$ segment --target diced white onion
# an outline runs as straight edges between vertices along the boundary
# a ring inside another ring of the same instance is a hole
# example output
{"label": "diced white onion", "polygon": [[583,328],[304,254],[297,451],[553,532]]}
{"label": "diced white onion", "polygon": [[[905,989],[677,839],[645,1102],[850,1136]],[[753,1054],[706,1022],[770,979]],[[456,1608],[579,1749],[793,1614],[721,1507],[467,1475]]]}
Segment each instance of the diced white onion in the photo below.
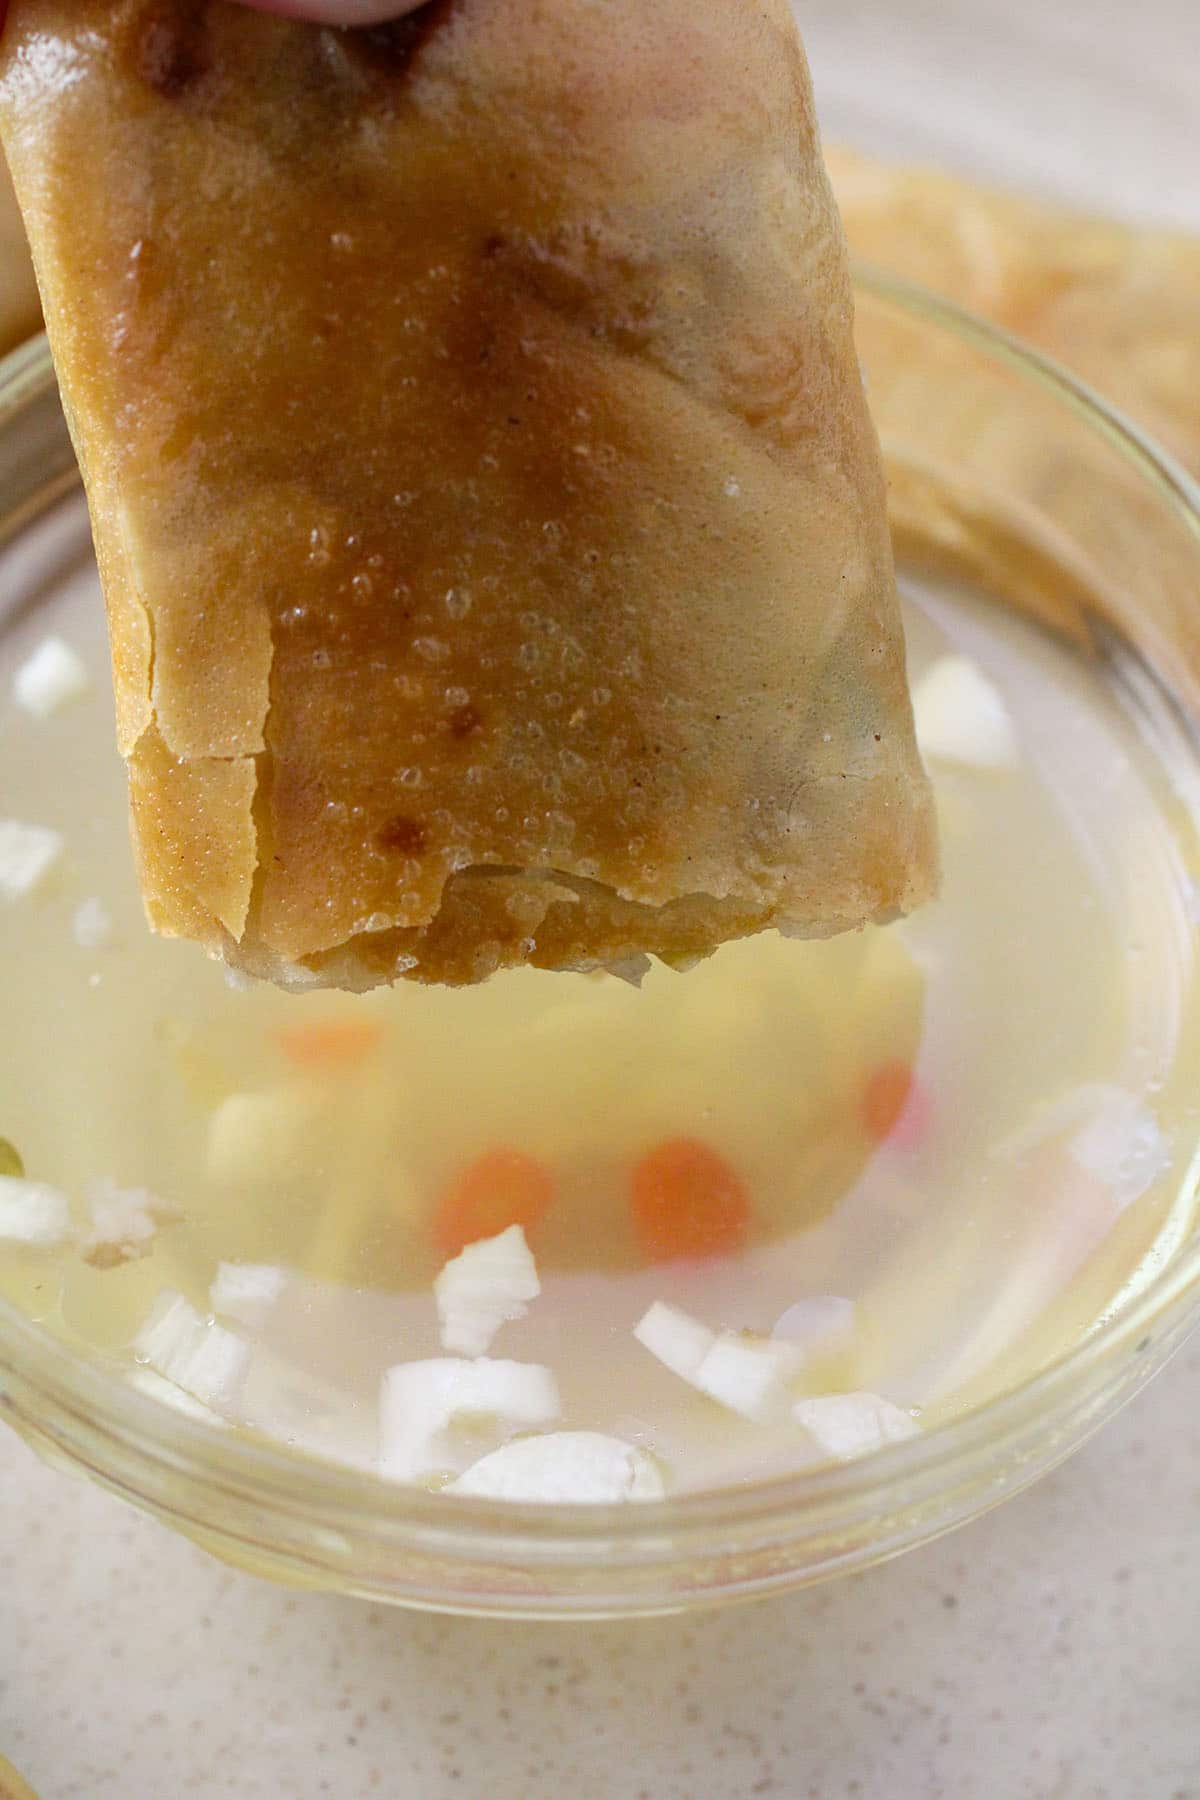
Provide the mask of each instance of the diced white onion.
{"label": "diced white onion", "polygon": [[557,1386],[551,1372],[541,1365],[489,1359],[438,1358],[396,1365],[385,1372],[381,1388],[379,1471],[391,1480],[413,1482],[446,1473],[455,1473],[475,1459],[467,1442],[471,1427],[482,1427],[499,1439],[555,1422],[562,1412]]}
{"label": "diced white onion", "polygon": [[1132,1204],[1172,1165],[1172,1151],[1151,1108],[1133,1094],[1115,1090],[1119,1096],[1095,1113],[1069,1141],[1068,1153],[1077,1165],[1105,1184],[1120,1211]]}
{"label": "diced white onion", "polygon": [[240,1421],[273,1439],[333,1462],[372,1471],[377,1461],[377,1431],[374,1405],[364,1404],[353,1388],[336,1385],[259,1342],[255,1343],[238,1398],[237,1414]]}
{"label": "diced white onion", "polygon": [[1114,1084],[1092,1082],[1079,1085],[1037,1111],[1028,1123],[998,1146],[995,1154],[1008,1158],[1021,1158],[1040,1145],[1071,1131],[1064,1148],[1074,1163],[1108,1188],[1119,1211],[1133,1203],[1172,1165],[1172,1149],[1149,1105],[1135,1093]]}
{"label": "diced white onion", "polygon": [[27,824],[12,819],[0,821],[0,897],[8,901],[15,901],[30,895],[40,886],[63,853],[65,842],[62,834],[52,828]]}
{"label": "diced white onion", "polygon": [[258,1327],[281,1295],[288,1279],[286,1270],[276,1265],[220,1261],[209,1291],[209,1300],[213,1311],[227,1315],[251,1327]]}
{"label": "diced white onion", "polygon": [[802,1298],[786,1309],[773,1326],[772,1337],[796,1344],[811,1358],[826,1358],[848,1354],[854,1347],[856,1336],[856,1314],[854,1302],[842,1297],[821,1295]]}
{"label": "diced white onion", "polygon": [[502,1324],[524,1317],[529,1304],[541,1291],[534,1261],[521,1225],[514,1225],[494,1237],[474,1241],[443,1267],[434,1284],[443,1347],[467,1358],[485,1354]]}
{"label": "diced white onion", "polygon": [[747,1418],[766,1420],[786,1402],[789,1388],[804,1364],[804,1354],[795,1344],[732,1331],[714,1332],[677,1307],[655,1301],[633,1331],[638,1341],[677,1375],[714,1400]]}
{"label": "diced white onion", "polygon": [[806,1360],[802,1351],[791,1343],[725,1330],[719,1334],[694,1377],[695,1386],[715,1401],[751,1420],[768,1420],[787,1402],[789,1389]]}
{"label": "diced white onion", "polygon": [[1074,1127],[1078,1127],[1109,1107],[1119,1107],[1130,1098],[1128,1090],[1112,1084],[1097,1082],[1086,1082],[1073,1087],[1046,1104],[1039,1105],[1025,1122],[995,1147],[994,1154],[1000,1157],[1018,1159],[1044,1143]]}
{"label": "diced white onion", "polygon": [[864,1392],[819,1396],[800,1401],[793,1407],[793,1417],[808,1433],[822,1452],[832,1460],[849,1460],[916,1435],[920,1428],[912,1416],[880,1396]]}
{"label": "diced white onion", "polygon": [[159,1374],[205,1404],[227,1411],[236,1404],[251,1348],[243,1339],[212,1321],[204,1319],[183,1296],[171,1290],[163,1290],[134,1341],[134,1352]]}
{"label": "diced white onion", "polygon": [[662,1477],[653,1460],[643,1451],[615,1437],[588,1431],[554,1433],[518,1439],[483,1457],[449,1485],[448,1491],[463,1495],[519,1502],[602,1504],[661,1498],[665,1492]]}
{"label": "diced white onion", "polygon": [[633,1335],[652,1355],[683,1380],[693,1382],[700,1367],[716,1340],[716,1333],[683,1310],[663,1301],[655,1301],[634,1328]]}
{"label": "diced white onion", "polygon": [[76,652],[61,638],[49,635],[17,670],[13,683],[14,699],[25,711],[39,719],[45,719],[90,689],[91,683],[87,668]]}
{"label": "diced white onion", "polygon": [[76,943],[83,949],[92,950],[104,947],[110,940],[112,933],[112,918],[103,902],[98,897],[89,897],[82,901],[75,910],[72,928]]}
{"label": "diced white onion", "polygon": [[1019,765],[1020,755],[1015,729],[1006,703],[996,687],[969,658],[956,654],[938,658],[915,684],[912,696],[917,741],[923,757],[987,769],[1011,769]]}
{"label": "diced white onion", "polygon": [[226,1427],[228,1422],[219,1414],[150,1368],[137,1368],[126,1377],[128,1384],[138,1391],[187,1416],[215,1426]]}
{"label": "diced white onion", "polygon": [[97,1267],[111,1267],[123,1261],[135,1260],[147,1254],[160,1224],[179,1218],[178,1209],[144,1188],[122,1189],[109,1179],[101,1178],[90,1182],[84,1191],[89,1215],[89,1227],[79,1235],[78,1246],[82,1258]]}
{"label": "diced white onion", "polygon": [[48,1249],[56,1247],[68,1237],[71,1227],[69,1202],[63,1193],[49,1185],[15,1176],[0,1176],[0,1240],[20,1243],[33,1248]]}

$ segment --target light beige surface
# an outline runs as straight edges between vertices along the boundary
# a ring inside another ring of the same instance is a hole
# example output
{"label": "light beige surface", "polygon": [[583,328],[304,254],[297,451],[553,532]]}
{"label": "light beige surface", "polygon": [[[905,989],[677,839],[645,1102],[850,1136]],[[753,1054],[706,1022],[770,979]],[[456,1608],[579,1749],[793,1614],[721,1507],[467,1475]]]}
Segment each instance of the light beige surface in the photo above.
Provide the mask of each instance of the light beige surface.
{"label": "light beige surface", "polygon": [[43,1469],[11,1436],[0,1439],[0,1482],[23,1497],[0,1543],[0,1623],[9,1663],[0,1697],[0,1737],[47,1800],[171,1800],[191,1794],[270,1800],[757,1800],[1192,1800],[1200,1793],[1200,1740],[1196,1717],[1200,1351],[1190,1350],[1064,1471],[951,1538],[857,1579],[723,1614],[622,1625],[513,1625],[405,1615],[329,1597],[286,1594],[224,1569],[113,1500]]}

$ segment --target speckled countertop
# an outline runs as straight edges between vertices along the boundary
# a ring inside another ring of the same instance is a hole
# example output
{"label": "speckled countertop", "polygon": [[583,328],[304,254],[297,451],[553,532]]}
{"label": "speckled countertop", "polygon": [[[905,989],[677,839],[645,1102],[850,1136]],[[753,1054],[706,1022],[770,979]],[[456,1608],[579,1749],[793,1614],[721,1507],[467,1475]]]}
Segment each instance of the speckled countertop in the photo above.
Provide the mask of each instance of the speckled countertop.
{"label": "speckled countertop", "polygon": [[[0,1436],[0,1745],[48,1800],[170,1800],[188,1794],[271,1800],[477,1800],[746,1800],[758,1794],[820,1800],[1200,1800],[1200,1349],[1191,1347],[1099,1438],[1036,1489],[946,1540],[861,1577],[729,1613],[624,1625],[523,1625],[421,1617],[328,1597],[289,1594],[234,1573],[99,1491],[43,1467],[13,1435]],[[1200,9],[1194,0],[907,0],[800,0],[828,128],[879,149],[935,156],[1136,214],[1200,226]]]}
{"label": "speckled countertop", "polygon": [[941,1800],[1200,1800],[1200,1348],[1188,1350],[1100,1437],[1042,1485],[946,1540],[857,1578],[723,1613],[620,1625],[538,1625],[437,1618],[276,1589],[234,1572],[98,1491],[45,1469],[11,1434],[0,1440],[5,1523],[0,1552],[0,1742],[47,1800],[171,1800],[186,1793],[252,1800],[371,1800],[722,1800]]}

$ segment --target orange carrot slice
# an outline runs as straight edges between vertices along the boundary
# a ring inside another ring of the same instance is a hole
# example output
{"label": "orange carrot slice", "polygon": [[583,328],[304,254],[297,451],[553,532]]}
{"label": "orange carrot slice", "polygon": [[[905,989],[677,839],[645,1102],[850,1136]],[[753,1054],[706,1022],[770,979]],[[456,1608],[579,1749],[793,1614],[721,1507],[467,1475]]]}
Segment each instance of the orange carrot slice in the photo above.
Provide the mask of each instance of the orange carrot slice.
{"label": "orange carrot slice", "polygon": [[644,1254],[652,1261],[731,1255],[742,1246],[751,1216],[747,1190],[730,1164],[712,1148],[696,1139],[680,1138],[662,1142],[637,1163],[632,1175],[631,1206],[634,1223]]}
{"label": "orange carrot slice", "polygon": [[537,1225],[552,1202],[554,1185],[550,1171],[536,1158],[510,1148],[498,1148],[485,1153],[461,1170],[442,1196],[434,1216],[433,1233],[438,1250],[448,1258],[458,1255],[467,1245],[520,1224],[527,1232]]}
{"label": "orange carrot slice", "polygon": [[352,1067],[363,1061],[378,1045],[382,1036],[382,1027],[376,1020],[343,1018],[322,1020],[282,1028],[275,1033],[276,1041],[283,1054],[297,1066],[309,1070],[329,1070]]}
{"label": "orange carrot slice", "polygon": [[861,1097],[861,1117],[868,1134],[881,1142],[889,1136],[903,1112],[912,1089],[913,1073],[908,1066],[897,1061],[888,1061],[876,1068],[868,1078]]}
{"label": "orange carrot slice", "polygon": [[867,1133],[879,1143],[889,1139],[903,1147],[913,1147],[921,1141],[928,1129],[930,1112],[928,1097],[908,1066],[897,1061],[889,1061],[875,1069],[865,1084],[860,1101],[860,1116]]}

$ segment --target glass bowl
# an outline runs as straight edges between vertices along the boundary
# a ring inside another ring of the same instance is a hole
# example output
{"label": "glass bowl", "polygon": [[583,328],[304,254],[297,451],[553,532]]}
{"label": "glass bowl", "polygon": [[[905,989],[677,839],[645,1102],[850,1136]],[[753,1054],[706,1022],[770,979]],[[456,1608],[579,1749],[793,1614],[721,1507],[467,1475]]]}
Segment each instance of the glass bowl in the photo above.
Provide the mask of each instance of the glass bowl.
{"label": "glass bowl", "polygon": [[[503,1615],[596,1617],[673,1611],[762,1595],[868,1565],[955,1527],[1027,1485],[1067,1456],[1162,1365],[1200,1315],[1200,1238],[1190,1231],[1197,1162],[1183,1174],[1175,1216],[1187,1220],[1164,1262],[1071,1352],[1016,1388],[945,1425],[859,1461],[637,1507],[532,1506],[444,1499],[191,1421],[116,1381],[10,1307],[0,1304],[0,1412],[48,1460],[91,1476],[232,1563],[281,1581],[426,1608]],[[1091,393],[1028,349],[940,301],[864,270],[858,276],[859,342],[887,465],[900,570],[938,569],[1035,618],[1086,654],[1126,663],[1153,684],[1190,749],[1200,702],[1200,495],[1181,471]],[[0,540],[13,541],[77,481],[44,337],[25,344],[0,367]]]}

